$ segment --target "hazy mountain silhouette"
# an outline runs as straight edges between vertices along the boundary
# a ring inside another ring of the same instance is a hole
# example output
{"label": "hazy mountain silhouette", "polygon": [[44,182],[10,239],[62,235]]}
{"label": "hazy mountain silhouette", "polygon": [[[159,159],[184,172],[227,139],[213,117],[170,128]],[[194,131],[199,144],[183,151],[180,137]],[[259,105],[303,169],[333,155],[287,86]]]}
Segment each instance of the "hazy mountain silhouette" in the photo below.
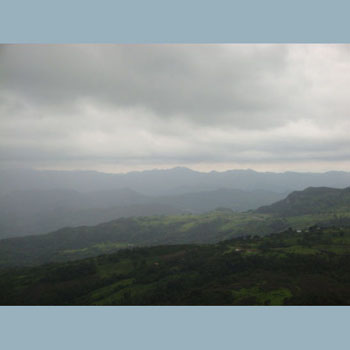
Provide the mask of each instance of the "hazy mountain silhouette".
{"label": "hazy mountain silhouette", "polygon": [[283,198],[292,190],[301,190],[309,186],[320,186],[343,187],[350,185],[350,172],[304,173],[287,172],[283,173],[262,173],[251,170],[237,170],[203,173],[180,167],[171,169],[143,171],[124,174],[108,174],[91,171],[48,171],[26,170],[0,170],[0,237],[5,237],[46,233],[67,226],[92,225],[122,217],[155,215],[160,214],[173,214],[185,212],[199,213],[212,210],[218,207],[226,207],[236,211],[253,210],[261,206],[268,205]]}
{"label": "hazy mountain silhouette", "polygon": [[277,192],[290,192],[294,190],[301,190],[311,186],[317,187],[324,186],[338,188],[348,187],[350,183],[350,173],[334,171],[323,173],[308,173],[286,172],[282,173],[258,172],[251,170],[232,170],[221,172],[214,171],[207,173],[200,172],[180,167],[166,170],[153,170],[134,172],[123,174],[109,174],[92,171],[47,171],[25,170],[0,170],[0,193],[5,193],[15,190],[29,190],[38,189],[45,190],[61,188],[74,190],[82,192],[88,192],[128,188],[146,195],[175,195],[190,192],[213,190],[221,188],[228,188],[246,190],[265,190]]}

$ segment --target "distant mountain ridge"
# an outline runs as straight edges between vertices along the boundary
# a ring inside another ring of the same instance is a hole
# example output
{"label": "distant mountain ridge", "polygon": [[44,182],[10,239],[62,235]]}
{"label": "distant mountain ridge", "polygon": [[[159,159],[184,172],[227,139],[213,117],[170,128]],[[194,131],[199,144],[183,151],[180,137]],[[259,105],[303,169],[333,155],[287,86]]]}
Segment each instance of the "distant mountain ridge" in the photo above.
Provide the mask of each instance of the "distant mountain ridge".
{"label": "distant mountain ridge", "polygon": [[109,174],[92,171],[49,171],[27,170],[0,170],[0,193],[7,193],[16,190],[46,190],[60,188],[75,190],[81,192],[89,192],[128,188],[145,195],[174,195],[192,192],[215,190],[221,188],[227,188],[245,190],[266,190],[276,192],[290,192],[294,190],[301,190],[311,186],[319,187],[324,186],[338,188],[343,188],[350,185],[350,172],[334,171],[323,173],[309,173],[287,172],[282,173],[258,172],[251,170],[232,170],[220,172],[214,171],[206,173],[191,170],[187,168],[178,167],[173,169],[132,172],[124,174]]}
{"label": "distant mountain ridge", "polygon": [[291,193],[284,199],[268,206],[264,206],[257,209],[256,212],[259,213],[273,214],[281,216],[289,216],[311,214],[317,214],[327,212],[334,212],[343,210],[350,211],[350,187],[342,189],[323,187],[309,187],[302,191],[296,191]]}
{"label": "distant mountain ridge", "polygon": [[0,170],[0,238],[46,233],[67,226],[93,225],[123,217],[187,213],[202,213],[220,207],[224,207],[237,211],[254,210],[261,206],[269,205],[283,198],[293,190],[302,190],[310,186],[342,188],[350,185],[350,172],[306,173],[287,172],[283,173],[259,172],[251,170],[232,170],[221,172],[214,171],[205,173],[181,167],[171,169],[142,171],[123,174],[108,174],[91,171],[48,171],[26,170]]}

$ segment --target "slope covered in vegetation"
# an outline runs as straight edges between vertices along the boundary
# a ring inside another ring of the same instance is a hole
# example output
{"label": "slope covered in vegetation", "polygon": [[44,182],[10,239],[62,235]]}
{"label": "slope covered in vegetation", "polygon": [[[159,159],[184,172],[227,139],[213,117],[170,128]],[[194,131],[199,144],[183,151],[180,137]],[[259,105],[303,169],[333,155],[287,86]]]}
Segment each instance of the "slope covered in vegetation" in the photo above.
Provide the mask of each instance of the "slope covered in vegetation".
{"label": "slope covered in vegetation", "polygon": [[77,261],[3,271],[0,276],[0,304],[5,305],[350,305],[350,228],[326,228],[312,227],[306,232],[299,233],[292,230],[263,237],[251,237],[239,238],[209,245],[182,245],[162,246],[125,250],[112,254]]}
{"label": "slope covered in vegetation", "polygon": [[292,216],[309,214],[332,213],[336,213],[349,212],[350,204],[350,187],[343,189],[339,189],[323,187],[310,187],[302,191],[296,191],[289,194],[286,198],[271,205],[262,207],[256,210],[257,213],[261,213],[272,214],[280,216]]}
{"label": "slope covered in vegetation", "polygon": [[267,215],[260,215],[249,213],[234,213],[229,210],[220,210],[201,215],[188,215],[166,216],[123,218],[95,226],[85,226],[73,228],[64,228],[55,232],[43,235],[6,239],[0,241],[0,267],[41,264],[49,262],[73,260],[112,252],[121,249],[137,246],[149,246],[171,244],[204,243],[211,243],[230,238],[247,234],[257,234],[261,235],[284,229],[287,223]]}
{"label": "slope covered in vegetation", "polygon": [[250,235],[262,236],[274,232],[280,232],[288,228],[303,229],[316,224],[320,226],[350,226],[350,187],[343,190],[327,188],[309,188],[300,192],[294,192],[285,199],[267,207],[262,207],[258,210],[244,213],[235,213],[229,209],[222,208],[214,211],[199,215],[188,214],[178,215],[122,218],[94,226],[67,227],[48,234],[42,235],[0,240],[0,267],[21,266],[75,260],[113,252],[117,250],[139,246],[149,246],[173,244],[193,244],[214,243],[236,237]]}

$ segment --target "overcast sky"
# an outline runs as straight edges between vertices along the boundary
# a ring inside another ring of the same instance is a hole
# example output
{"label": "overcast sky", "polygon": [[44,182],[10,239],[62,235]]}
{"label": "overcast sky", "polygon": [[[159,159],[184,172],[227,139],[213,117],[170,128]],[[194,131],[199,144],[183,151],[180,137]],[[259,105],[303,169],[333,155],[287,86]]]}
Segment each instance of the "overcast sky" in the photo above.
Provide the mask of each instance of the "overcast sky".
{"label": "overcast sky", "polygon": [[111,172],[184,166],[203,171],[245,168],[268,171],[307,171],[350,170],[350,45],[214,45],[0,45],[0,167],[28,167],[42,169],[88,169]]}

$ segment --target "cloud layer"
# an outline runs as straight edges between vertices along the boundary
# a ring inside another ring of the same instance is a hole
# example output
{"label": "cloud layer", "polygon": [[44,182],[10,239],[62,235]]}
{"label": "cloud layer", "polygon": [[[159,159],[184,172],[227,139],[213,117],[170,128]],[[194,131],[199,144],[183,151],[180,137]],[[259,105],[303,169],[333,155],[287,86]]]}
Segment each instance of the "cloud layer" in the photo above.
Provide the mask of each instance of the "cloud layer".
{"label": "cloud layer", "polygon": [[0,167],[19,166],[39,168],[104,170],[117,172],[138,169],[183,165],[203,170],[249,167],[267,170],[305,170],[350,169],[350,139],[348,135],[350,125],[348,88],[350,84],[350,45],[231,45],[0,45]]}

